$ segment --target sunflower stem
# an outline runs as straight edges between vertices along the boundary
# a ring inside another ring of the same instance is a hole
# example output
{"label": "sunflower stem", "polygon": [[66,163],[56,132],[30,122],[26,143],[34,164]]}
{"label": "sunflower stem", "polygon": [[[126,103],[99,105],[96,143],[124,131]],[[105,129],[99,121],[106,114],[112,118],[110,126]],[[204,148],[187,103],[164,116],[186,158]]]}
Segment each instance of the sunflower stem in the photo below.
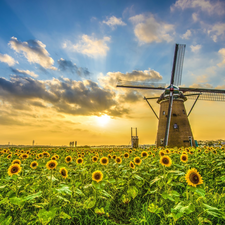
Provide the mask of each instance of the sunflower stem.
{"label": "sunflower stem", "polygon": [[18,187],[17,178],[15,182],[16,190],[16,197],[18,197]]}

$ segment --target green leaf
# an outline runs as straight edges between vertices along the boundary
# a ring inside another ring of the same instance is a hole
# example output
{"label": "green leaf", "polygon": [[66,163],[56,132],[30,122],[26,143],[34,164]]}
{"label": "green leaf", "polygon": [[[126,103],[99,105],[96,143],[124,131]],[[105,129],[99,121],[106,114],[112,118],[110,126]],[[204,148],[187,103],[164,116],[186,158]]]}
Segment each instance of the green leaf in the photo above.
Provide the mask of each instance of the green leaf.
{"label": "green leaf", "polygon": [[25,203],[24,202],[23,198],[14,197],[9,199],[11,201],[9,202],[15,205],[21,206]]}
{"label": "green leaf", "polygon": [[69,188],[69,186],[65,185],[61,185],[61,187],[57,189],[55,189],[56,191],[60,193],[64,193],[70,195],[72,194],[72,192]]}
{"label": "green leaf", "polygon": [[52,175],[52,178],[51,177],[51,176],[46,176],[50,181],[52,179],[53,182],[56,181],[57,181],[59,180]]}
{"label": "green leaf", "polygon": [[75,192],[77,194],[81,196],[85,196],[85,195],[81,190],[77,188]]}
{"label": "green leaf", "polygon": [[175,175],[181,176],[185,175],[185,173],[181,171],[175,170],[171,170],[167,172],[170,173],[171,173]]}
{"label": "green leaf", "polygon": [[57,208],[53,207],[48,211],[44,210],[46,209],[42,209],[37,213],[39,214],[37,214],[40,221],[43,225],[47,225],[55,216],[56,214]]}
{"label": "green leaf", "polygon": [[66,212],[61,212],[59,216],[60,218],[65,219],[71,219],[71,216],[65,213]]}
{"label": "green leaf", "polygon": [[195,188],[195,190],[194,191],[199,195],[202,197],[205,197],[205,190],[201,188]]}
{"label": "green leaf", "polygon": [[116,180],[112,178],[107,181],[110,183],[116,183]]}
{"label": "green leaf", "polygon": [[148,211],[156,214],[159,216],[160,213],[164,211],[163,207],[159,207],[153,203],[151,203],[148,207]]}
{"label": "green leaf", "polygon": [[59,195],[57,195],[55,196],[62,200],[66,202],[71,202],[69,200]]}
{"label": "green leaf", "polygon": [[102,191],[102,195],[109,198],[113,198],[112,195],[111,195],[107,192],[104,190]]}
{"label": "green leaf", "polygon": [[215,207],[213,207],[209,205],[203,203],[204,207],[209,210],[212,211],[219,211],[221,210]]}
{"label": "green leaf", "polygon": [[84,203],[83,208],[85,209],[89,209],[94,207],[96,202],[96,199],[93,197],[89,197]]}
{"label": "green leaf", "polygon": [[101,208],[100,209],[96,207],[95,209],[95,213],[100,215],[105,214],[104,208],[103,207]]}
{"label": "green leaf", "polygon": [[200,217],[198,217],[198,220],[200,224],[198,225],[203,225],[204,223],[208,223],[212,224],[212,222],[206,218]]}
{"label": "green leaf", "polygon": [[156,182],[162,179],[160,178],[162,177],[157,177],[150,182],[150,187],[152,185]]}
{"label": "green leaf", "polygon": [[4,189],[7,185],[2,185],[4,186],[0,186],[0,189]]}
{"label": "green leaf", "polygon": [[1,225],[8,225],[12,224],[12,216],[8,216],[7,218],[2,221],[1,220]]}
{"label": "green leaf", "polygon": [[137,196],[138,192],[138,189],[134,186],[129,186],[128,190],[127,191],[128,195],[132,197],[133,199]]}
{"label": "green leaf", "polygon": [[22,199],[25,201],[33,200],[34,199],[41,196],[42,195],[42,191],[40,191],[37,193],[29,195]]}
{"label": "green leaf", "polygon": [[134,174],[133,177],[139,180],[143,180],[143,178],[136,174]]}

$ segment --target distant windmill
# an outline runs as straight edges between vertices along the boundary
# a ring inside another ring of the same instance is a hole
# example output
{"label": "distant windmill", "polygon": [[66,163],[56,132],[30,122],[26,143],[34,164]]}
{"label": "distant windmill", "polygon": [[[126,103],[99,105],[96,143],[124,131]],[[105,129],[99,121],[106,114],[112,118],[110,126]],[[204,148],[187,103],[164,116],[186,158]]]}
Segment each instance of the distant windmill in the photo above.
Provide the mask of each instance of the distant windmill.
{"label": "distant windmill", "polygon": [[[182,72],[184,55],[186,45],[175,44],[175,48],[173,64],[170,85],[166,88],[155,84],[145,85],[138,83],[134,85],[120,83],[116,87],[129,88],[149,89],[156,90],[164,90],[160,97],[144,98],[151,108],[159,121],[158,126],[157,137],[157,141],[156,143],[157,147],[163,146],[174,147],[182,147],[195,146],[195,142],[192,133],[188,118],[192,110],[198,99],[200,100],[215,101],[225,101],[225,90],[215,89],[196,88],[182,87],[178,87],[181,83]],[[158,99],[157,101],[160,105],[160,113],[158,117],[148,100],[150,99]],[[197,96],[188,114],[187,115],[184,103],[185,100]]]}

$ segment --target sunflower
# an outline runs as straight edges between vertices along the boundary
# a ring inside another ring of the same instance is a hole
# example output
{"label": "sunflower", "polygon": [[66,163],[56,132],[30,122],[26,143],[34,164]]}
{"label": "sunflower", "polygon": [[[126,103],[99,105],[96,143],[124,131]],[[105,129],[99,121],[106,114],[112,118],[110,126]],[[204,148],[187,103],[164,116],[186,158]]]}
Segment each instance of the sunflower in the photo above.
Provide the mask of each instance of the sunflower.
{"label": "sunflower", "polygon": [[168,149],[165,150],[166,154],[170,154],[170,150]]}
{"label": "sunflower", "polygon": [[67,156],[65,159],[65,160],[67,163],[72,162],[72,157],[71,156]]}
{"label": "sunflower", "polygon": [[140,158],[141,157],[136,157],[134,158],[134,162],[136,165],[140,165],[142,161]]}
{"label": "sunflower", "polygon": [[57,160],[56,156],[54,156],[50,159],[53,160]]}
{"label": "sunflower", "polygon": [[10,159],[12,156],[12,154],[9,154],[7,157],[7,159]]}
{"label": "sunflower", "polygon": [[129,150],[130,155],[132,152],[132,150]]}
{"label": "sunflower", "polygon": [[38,156],[39,158],[43,158],[43,154],[41,153],[39,153]]}
{"label": "sunflower", "polygon": [[57,155],[55,155],[56,159],[59,159],[59,156]]}
{"label": "sunflower", "polygon": [[130,168],[135,169],[135,166],[133,162],[131,161],[129,164]]}
{"label": "sunflower", "polygon": [[155,154],[153,152],[152,157],[155,157]]}
{"label": "sunflower", "polygon": [[82,164],[83,162],[83,160],[80,156],[78,159],[77,157],[76,163],[78,164]]}
{"label": "sunflower", "polygon": [[172,165],[172,161],[170,157],[168,156],[164,156],[160,158],[160,162],[163,166],[170,167]]}
{"label": "sunflower", "polygon": [[113,157],[109,154],[108,153],[108,158],[111,159]]}
{"label": "sunflower", "polygon": [[150,151],[147,152],[149,153],[147,154],[152,155],[152,152]]}
{"label": "sunflower", "polygon": [[92,159],[93,162],[97,162],[98,158],[99,157],[93,156]]}
{"label": "sunflower", "polygon": [[100,163],[103,165],[107,165],[109,161],[107,157],[103,157],[100,159]]}
{"label": "sunflower", "polygon": [[98,171],[93,172],[92,175],[92,180],[97,181],[95,182],[100,182],[103,178],[103,173],[102,172],[98,170]]}
{"label": "sunflower", "polygon": [[24,153],[19,157],[23,159],[22,160],[26,159],[30,156],[28,154]]}
{"label": "sunflower", "polygon": [[30,165],[30,166],[32,169],[36,169],[38,165],[39,164],[35,161],[33,161]]}
{"label": "sunflower", "polygon": [[190,149],[189,154],[193,155],[195,153],[193,152],[195,151],[191,150]]}
{"label": "sunflower", "polygon": [[60,171],[59,171],[62,176],[62,177],[66,179],[68,176],[68,170],[67,172],[66,168],[62,167],[64,168],[60,168]]}
{"label": "sunflower", "polygon": [[129,153],[124,153],[124,158],[129,158]]}
{"label": "sunflower", "polygon": [[205,153],[209,153],[209,150],[207,149],[203,152]]}
{"label": "sunflower", "polygon": [[50,170],[51,169],[55,169],[58,163],[56,162],[58,161],[53,160],[49,160],[51,161],[47,162],[46,167]]}
{"label": "sunflower", "polygon": [[19,164],[20,166],[21,162],[19,159],[14,159],[16,160],[13,160],[12,164]]}
{"label": "sunflower", "polygon": [[217,155],[217,151],[215,149],[211,152],[213,152],[213,154]]}
{"label": "sunflower", "polygon": [[118,157],[115,159],[116,163],[121,164],[122,162],[122,161],[121,157]]}
{"label": "sunflower", "polygon": [[21,168],[19,164],[12,164],[8,169],[8,175],[11,176],[15,174],[16,174],[20,173],[22,168]]}
{"label": "sunflower", "polygon": [[148,157],[148,153],[145,151],[144,151],[141,153],[141,157]]}
{"label": "sunflower", "polygon": [[160,151],[159,152],[160,157],[163,157],[165,154],[166,153],[162,150]]}
{"label": "sunflower", "polygon": [[188,184],[189,185],[194,186],[192,187],[196,187],[196,185],[203,184],[203,181],[201,176],[194,167],[193,169],[189,169],[186,175],[185,176],[186,181]]}
{"label": "sunflower", "polygon": [[47,152],[43,152],[43,156],[46,157],[50,157],[50,154]]}
{"label": "sunflower", "polygon": [[188,161],[188,155],[184,154],[182,154],[180,158],[181,161],[185,163]]}
{"label": "sunflower", "polygon": [[114,154],[112,158],[115,159],[118,157],[115,155]]}

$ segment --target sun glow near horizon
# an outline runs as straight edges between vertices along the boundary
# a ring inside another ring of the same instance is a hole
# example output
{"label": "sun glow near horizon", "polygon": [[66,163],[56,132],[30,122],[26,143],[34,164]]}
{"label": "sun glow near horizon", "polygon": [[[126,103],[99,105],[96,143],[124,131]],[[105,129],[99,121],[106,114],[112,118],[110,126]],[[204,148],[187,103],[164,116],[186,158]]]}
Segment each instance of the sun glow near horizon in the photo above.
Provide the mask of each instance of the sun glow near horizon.
{"label": "sun glow near horizon", "polygon": [[97,116],[96,118],[98,126],[100,126],[104,127],[110,122],[111,118],[111,117],[106,114],[103,115],[99,117]]}

